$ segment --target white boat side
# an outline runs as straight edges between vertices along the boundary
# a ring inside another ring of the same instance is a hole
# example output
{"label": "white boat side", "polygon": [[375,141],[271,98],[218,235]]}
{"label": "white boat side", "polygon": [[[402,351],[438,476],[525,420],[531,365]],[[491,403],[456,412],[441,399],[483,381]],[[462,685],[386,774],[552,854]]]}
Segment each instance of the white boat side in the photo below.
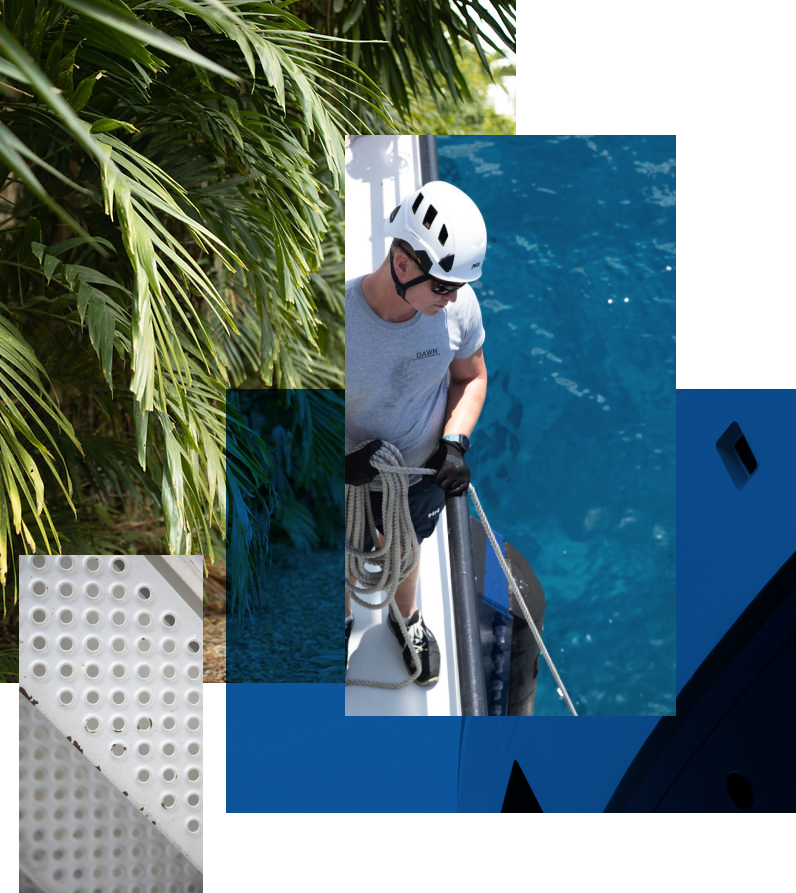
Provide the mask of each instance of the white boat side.
{"label": "white boat side", "polygon": [[[421,185],[418,140],[416,136],[366,136],[347,139],[346,150],[346,247],[345,270],[346,279],[372,272],[386,256],[390,241],[384,234],[384,224],[402,196]],[[461,715],[455,652],[455,638],[450,580],[446,515],[444,511],[434,535],[423,544],[417,601],[427,625],[439,641],[442,663],[441,678],[435,686],[424,688],[413,684],[397,690],[346,685],[345,712],[347,716],[382,715]],[[407,675],[398,644],[386,624],[386,609],[372,611],[353,605],[355,624],[350,643],[349,677],[389,682],[402,681]],[[374,603],[385,600],[382,593],[370,598]]]}

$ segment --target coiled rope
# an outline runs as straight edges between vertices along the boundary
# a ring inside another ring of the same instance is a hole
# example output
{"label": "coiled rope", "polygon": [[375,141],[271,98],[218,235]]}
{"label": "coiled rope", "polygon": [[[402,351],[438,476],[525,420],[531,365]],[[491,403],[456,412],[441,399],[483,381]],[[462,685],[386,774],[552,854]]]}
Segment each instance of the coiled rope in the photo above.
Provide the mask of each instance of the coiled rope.
{"label": "coiled rope", "polygon": [[[395,595],[399,586],[415,569],[419,560],[419,546],[412,522],[408,503],[409,475],[431,475],[437,473],[431,469],[406,467],[400,451],[386,442],[371,458],[371,464],[382,474],[383,502],[382,510],[384,545],[378,548],[379,539],[373,516],[368,487],[346,485],[345,494],[346,538],[345,561],[345,589],[355,602],[366,609],[377,610],[395,605]],[[399,689],[413,683],[422,670],[417,650],[410,638],[400,611],[396,609],[393,613],[413,660],[414,672],[405,680],[393,683],[359,679],[346,679],[346,685],[360,685],[377,688]],[[386,591],[386,600],[375,605],[360,596],[373,594],[382,591]],[[377,549],[371,552],[364,551],[364,537],[367,529]],[[359,582],[362,588],[356,587],[349,582],[351,578]],[[378,565],[378,571],[371,571],[367,566]]]}
{"label": "coiled rope", "polygon": [[[407,467],[399,450],[391,444],[384,443],[371,459],[371,464],[381,473],[383,492],[383,523],[384,546],[370,552],[364,552],[364,535],[367,528],[375,545],[379,542],[367,487],[346,485],[345,496],[346,530],[345,587],[352,599],[362,607],[375,611],[394,604],[397,588],[415,568],[419,560],[419,546],[412,522],[408,503],[409,475],[436,475],[433,469]],[[502,569],[571,715],[578,715],[501,551],[474,487],[471,483],[468,492]],[[399,689],[413,682],[422,671],[417,651],[409,637],[400,610],[392,612],[398,620],[404,639],[412,654],[415,670],[409,678],[399,683],[386,683],[346,678],[346,685],[361,685],[378,688]],[[374,604],[360,597],[385,590],[387,597],[382,603]],[[359,581],[362,589],[351,585],[349,577]],[[379,566],[377,573],[368,569],[366,564]]]}

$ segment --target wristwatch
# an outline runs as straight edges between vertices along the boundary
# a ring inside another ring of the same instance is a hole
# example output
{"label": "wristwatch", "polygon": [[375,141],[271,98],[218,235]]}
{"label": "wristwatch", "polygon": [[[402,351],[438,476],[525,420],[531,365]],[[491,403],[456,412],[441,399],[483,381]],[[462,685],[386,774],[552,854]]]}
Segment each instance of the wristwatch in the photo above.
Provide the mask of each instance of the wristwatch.
{"label": "wristwatch", "polygon": [[468,437],[464,435],[445,435],[441,438],[456,445],[461,449],[464,454],[470,451],[471,447],[470,441]]}

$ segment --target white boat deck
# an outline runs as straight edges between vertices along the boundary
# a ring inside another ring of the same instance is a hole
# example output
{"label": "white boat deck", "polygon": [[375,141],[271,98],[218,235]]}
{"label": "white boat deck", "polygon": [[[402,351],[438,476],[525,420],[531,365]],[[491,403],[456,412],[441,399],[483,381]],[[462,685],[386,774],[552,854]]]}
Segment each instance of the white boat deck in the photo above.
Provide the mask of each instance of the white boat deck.
{"label": "white boat deck", "polygon": [[[384,235],[383,225],[402,196],[421,185],[416,136],[368,136],[352,139],[346,147],[346,243],[345,274],[347,279],[373,271],[386,257],[389,241]],[[425,542],[421,554],[421,570],[417,601],[427,625],[437,638],[442,656],[441,678],[435,686],[424,688],[413,684],[398,690],[377,689],[360,686],[346,686],[345,715],[460,715],[450,583],[446,517],[443,513],[434,536]],[[349,677],[394,682],[404,680],[408,674],[401,655],[401,649],[386,624],[386,610],[372,611],[354,605],[355,626],[349,648]],[[384,600],[384,593],[370,599],[375,603]]]}

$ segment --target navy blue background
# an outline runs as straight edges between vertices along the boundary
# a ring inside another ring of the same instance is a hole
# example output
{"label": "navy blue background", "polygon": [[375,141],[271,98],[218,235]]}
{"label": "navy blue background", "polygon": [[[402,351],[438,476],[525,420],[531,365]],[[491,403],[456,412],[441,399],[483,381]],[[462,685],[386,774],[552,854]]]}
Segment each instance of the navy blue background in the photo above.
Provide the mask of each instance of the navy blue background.
{"label": "navy blue background", "polygon": [[[469,720],[465,730],[462,766],[459,762],[461,719],[347,718],[343,715],[343,687],[334,685],[228,685],[227,690],[227,811],[454,811],[499,811],[512,761],[517,758],[544,811],[601,811],[631,760],[657,721],[651,718],[546,718]],[[682,533],[678,561],[678,691],[738,616],[796,548],[796,393],[779,391],[681,391],[678,395],[678,524]],[[738,421],[760,465],[756,474],[742,490],[735,489],[714,445],[731,421]],[[405,765],[405,757],[418,748],[425,754],[421,797],[414,795],[415,785],[395,785],[388,765]]]}
{"label": "navy blue background", "polygon": [[[227,812],[456,812],[456,782],[461,719],[448,717],[344,717],[344,684],[228,684],[227,691]],[[415,779],[406,774],[412,766],[412,754],[422,751],[422,777]]]}

